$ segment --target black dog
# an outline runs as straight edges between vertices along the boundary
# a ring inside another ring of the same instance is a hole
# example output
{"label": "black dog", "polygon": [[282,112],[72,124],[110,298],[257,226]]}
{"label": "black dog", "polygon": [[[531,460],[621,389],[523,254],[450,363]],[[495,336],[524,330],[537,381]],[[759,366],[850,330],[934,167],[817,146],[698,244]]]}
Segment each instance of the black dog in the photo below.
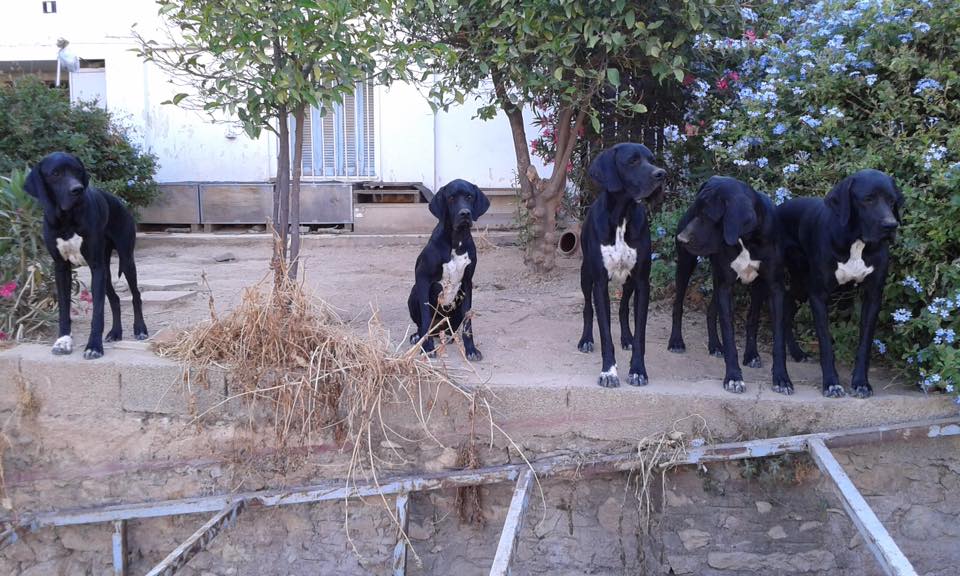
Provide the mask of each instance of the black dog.
{"label": "black dog", "polygon": [[[737,280],[750,285],[752,298],[748,324],[755,327],[748,334],[743,362],[752,367],[760,367],[755,328],[759,321],[760,307],[768,292],[771,296],[771,316],[774,329],[774,341],[772,374],[774,391],[792,395],[793,387],[785,366],[783,255],[774,206],[768,197],[755,191],[752,187],[734,178],[714,176],[701,186],[696,198],[679,223],[677,241],[676,294],[673,309],[673,323],[668,349],[673,352],[685,352],[685,345],[682,336],[683,303],[689,280],[697,264],[697,256],[710,257],[713,279],[713,299],[708,312],[708,344],[711,355],[721,351],[727,367],[722,386],[730,392],[740,393],[745,390],[741,368],[738,363],[733,320],[733,288]],[[717,310],[723,339],[721,344],[717,336]]]}
{"label": "black dog", "polygon": [[[609,283],[624,287],[621,305],[621,337],[624,348],[633,348],[628,383],[637,387],[649,383],[644,361],[645,334],[649,299],[649,278],[651,262],[651,244],[647,212],[642,202],[661,192],[667,172],[653,164],[653,154],[645,145],[624,142],[602,152],[590,165],[588,175],[601,186],[601,193],[588,209],[581,233],[583,259],[581,270],[581,287],[584,295],[583,330],[578,346],[581,352],[590,352],[594,349],[593,316],[596,307],[603,366],[597,383],[604,387],[619,387],[611,330]],[[631,337],[628,320],[630,295],[634,297],[635,332]]]}
{"label": "black dog", "polygon": [[90,186],[87,173],[81,161],[68,153],[56,152],[44,158],[31,171],[25,183],[25,190],[39,201],[44,212],[43,233],[45,243],[54,261],[59,314],[59,336],[52,349],[53,354],[71,354],[73,346],[71,332],[71,267],[88,264],[91,268],[93,311],[90,334],[84,354],[85,359],[94,359],[103,356],[104,296],[109,300],[113,318],[112,328],[106,336],[106,342],[122,340],[122,331],[119,300],[109,277],[109,265],[112,252],[116,249],[119,259],[119,273],[126,277],[132,297],[134,312],[134,335],[139,340],[147,339],[148,333],[144,322],[134,260],[135,222],[119,198]]}
{"label": "black dog", "polygon": [[417,332],[411,336],[411,344],[425,337],[422,350],[429,353],[435,349],[430,336],[445,331],[456,332],[463,323],[463,338],[466,355],[469,360],[477,361],[482,359],[482,354],[474,344],[470,314],[472,303],[472,282],[478,259],[475,245],[471,235],[471,224],[485,213],[490,205],[489,200],[475,184],[459,179],[450,182],[439,190],[430,201],[429,210],[439,220],[427,244],[417,258],[415,268],[415,282],[408,299],[408,307],[411,318],[417,326]]}
{"label": "black dog", "polygon": [[828,322],[828,295],[840,286],[862,285],[864,289],[860,320],[860,337],[851,384],[855,395],[864,398],[873,394],[868,375],[871,346],[882,299],[882,292],[889,264],[889,245],[895,238],[904,197],[891,177],[876,170],[862,170],[846,178],[834,187],[824,199],[803,198],[787,201],[775,210],[782,227],[790,289],[786,303],[786,341],[795,360],[801,361],[807,357],[796,343],[792,325],[797,303],[809,299],[819,344],[823,395],[830,397],[842,397],[846,392],[838,379]]}

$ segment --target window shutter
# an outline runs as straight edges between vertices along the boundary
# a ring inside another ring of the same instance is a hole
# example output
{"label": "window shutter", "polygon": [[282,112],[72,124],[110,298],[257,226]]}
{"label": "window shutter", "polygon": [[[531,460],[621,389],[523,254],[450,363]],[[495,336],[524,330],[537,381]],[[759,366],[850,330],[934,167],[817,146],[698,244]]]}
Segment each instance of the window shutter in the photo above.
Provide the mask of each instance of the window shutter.
{"label": "window shutter", "polygon": [[368,82],[363,89],[364,98],[363,145],[363,150],[364,154],[363,163],[365,169],[362,175],[371,176],[375,176],[375,138],[374,97],[373,82]]}
{"label": "window shutter", "polygon": [[305,114],[304,121],[304,131],[302,143],[302,160],[301,167],[303,176],[314,176],[313,151],[314,146],[312,124],[312,107],[308,107]]}
{"label": "window shutter", "polygon": [[[321,115],[321,109],[311,108],[305,118],[302,165],[303,176],[330,177],[375,176],[375,118],[373,84],[368,82],[356,84],[355,94],[344,96],[342,104],[334,104]],[[294,137],[294,123],[291,116],[291,138]]]}
{"label": "window shutter", "polygon": [[334,110],[328,109],[322,119],[323,165],[323,176],[336,176],[335,157],[335,145],[336,147]]}
{"label": "window shutter", "polygon": [[343,101],[343,126],[345,138],[344,141],[344,152],[346,176],[357,176],[357,133],[356,126],[357,120],[355,95],[345,95]]}

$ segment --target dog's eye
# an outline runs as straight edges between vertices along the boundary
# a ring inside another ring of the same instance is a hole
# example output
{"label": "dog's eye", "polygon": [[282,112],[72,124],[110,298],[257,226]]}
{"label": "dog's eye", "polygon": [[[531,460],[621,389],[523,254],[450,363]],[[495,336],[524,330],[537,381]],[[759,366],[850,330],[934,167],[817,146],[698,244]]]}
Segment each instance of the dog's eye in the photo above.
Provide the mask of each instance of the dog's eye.
{"label": "dog's eye", "polygon": [[871,194],[867,196],[864,200],[865,203],[871,204],[875,203],[877,199],[876,195]]}
{"label": "dog's eye", "polygon": [[467,193],[466,198],[468,201],[472,201],[472,194],[468,194]]}
{"label": "dog's eye", "polygon": [[60,177],[61,173],[60,169],[54,169],[51,174],[53,177],[58,178]]}

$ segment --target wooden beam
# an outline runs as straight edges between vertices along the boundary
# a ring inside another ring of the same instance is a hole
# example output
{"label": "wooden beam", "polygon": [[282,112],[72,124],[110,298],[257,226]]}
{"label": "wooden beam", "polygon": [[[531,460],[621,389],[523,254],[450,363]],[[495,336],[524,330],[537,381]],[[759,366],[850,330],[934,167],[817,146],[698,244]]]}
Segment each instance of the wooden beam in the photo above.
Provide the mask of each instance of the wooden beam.
{"label": "wooden beam", "polygon": [[405,576],[406,572],[407,556],[407,542],[409,495],[408,493],[400,493],[396,499],[396,512],[398,525],[397,530],[397,540],[395,546],[393,558],[393,576]]}
{"label": "wooden beam", "polygon": [[489,576],[509,576],[511,572],[511,566],[518,544],[525,514],[530,495],[532,482],[534,477],[533,471],[529,469],[522,472],[518,480],[506,517],[493,564]]}
{"label": "wooden beam", "polygon": [[199,552],[205,549],[221,530],[232,523],[245,506],[245,500],[236,500],[222,510],[202,526],[198,530],[147,573],[147,576],[171,576],[184,566]]}
{"label": "wooden beam", "polygon": [[[515,481],[528,466],[524,463],[436,473],[393,477],[378,485],[371,483],[347,484],[341,479],[305,486],[173,500],[62,510],[22,516],[18,526],[31,530],[49,526],[61,526],[220,511],[238,499],[268,507],[385,495],[396,495],[404,492],[423,491]],[[818,437],[831,447],[869,443],[960,435],[960,417],[824,433],[730,443],[689,449],[680,460],[662,466],[678,466],[714,461],[724,461],[771,456],[807,450],[805,442]],[[633,470],[639,467],[642,461],[635,450],[622,453],[585,457],[560,456],[542,459],[531,464],[538,477],[575,477]],[[13,522],[12,517],[0,518],[0,522]]]}
{"label": "wooden beam", "polygon": [[128,565],[127,560],[126,521],[127,520],[118,520],[114,522],[114,531],[112,537],[112,551],[114,572],[115,576],[127,576],[127,569]]}
{"label": "wooden beam", "polygon": [[833,455],[822,439],[815,438],[808,441],[809,450],[814,460],[822,472],[831,479],[838,492],[844,507],[883,570],[889,576],[916,576],[916,572],[912,566]]}

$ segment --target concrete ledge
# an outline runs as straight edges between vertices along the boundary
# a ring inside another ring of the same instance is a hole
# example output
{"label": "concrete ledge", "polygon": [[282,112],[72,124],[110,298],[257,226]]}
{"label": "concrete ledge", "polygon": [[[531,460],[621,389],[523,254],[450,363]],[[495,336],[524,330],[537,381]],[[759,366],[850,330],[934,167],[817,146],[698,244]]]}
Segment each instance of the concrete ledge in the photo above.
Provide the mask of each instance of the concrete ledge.
{"label": "concrete ledge", "polygon": [[[242,248],[247,247],[270,249],[273,234],[259,233],[233,234],[203,233],[141,233],[137,237],[137,249],[164,248],[184,249],[193,247],[215,245],[224,249]],[[428,231],[420,234],[356,234],[348,232],[336,233],[306,234],[301,236],[303,248],[318,247],[367,247],[423,245],[430,235]],[[488,231],[484,236],[496,245],[516,245],[518,237],[516,232]]]}

